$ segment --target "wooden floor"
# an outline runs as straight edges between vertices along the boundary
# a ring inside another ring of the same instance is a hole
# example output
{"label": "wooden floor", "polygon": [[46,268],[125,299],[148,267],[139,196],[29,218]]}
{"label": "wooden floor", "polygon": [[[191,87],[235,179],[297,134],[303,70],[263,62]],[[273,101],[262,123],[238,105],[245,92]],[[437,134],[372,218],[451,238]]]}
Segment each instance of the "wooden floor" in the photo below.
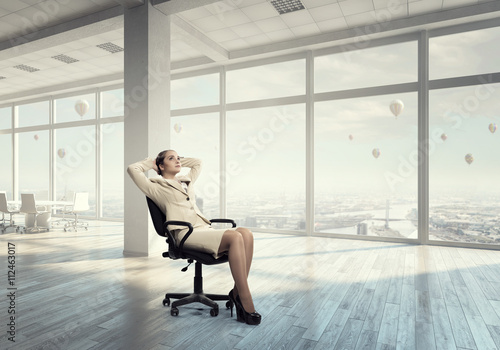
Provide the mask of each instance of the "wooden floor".
{"label": "wooden floor", "polygon": [[[207,308],[199,304],[181,307],[179,316],[173,317],[162,302],[165,292],[184,292],[192,290],[194,265],[186,272],[181,272],[184,262],[165,259],[158,255],[149,258],[123,257],[123,227],[121,223],[91,222],[89,231],[67,232],[56,230],[47,233],[25,234],[8,233],[0,236],[1,283],[0,349],[131,349],[135,350],[162,349],[464,349],[500,349],[500,251],[494,251],[427,246],[255,233],[256,250],[250,283],[257,310],[264,316],[261,326],[250,326],[237,322],[221,301],[219,316],[211,317]],[[205,292],[227,293],[232,287],[228,264],[204,267]],[[7,324],[11,321],[7,310],[12,301],[4,296],[9,295],[7,257],[9,243],[15,245],[15,344],[8,340]]]}

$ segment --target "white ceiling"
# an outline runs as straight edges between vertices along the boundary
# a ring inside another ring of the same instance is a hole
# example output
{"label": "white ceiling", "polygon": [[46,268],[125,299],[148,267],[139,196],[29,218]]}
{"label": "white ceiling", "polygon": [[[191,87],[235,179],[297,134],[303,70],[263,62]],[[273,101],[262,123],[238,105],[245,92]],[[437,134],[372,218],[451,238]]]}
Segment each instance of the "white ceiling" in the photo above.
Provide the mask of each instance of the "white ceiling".
{"label": "white ceiling", "polygon": [[[271,0],[226,0],[218,2],[207,0],[210,4],[178,13],[172,16],[171,56],[173,72],[272,55],[328,45],[335,45],[341,39],[353,40],[353,35],[366,33],[367,24],[373,36],[391,35],[470,21],[500,17],[499,0],[301,0],[306,9],[281,15],[271,4]],[[0,105],[20,99],[56,93],[60,91],[121,81],[123,77],[123,51],[111,53],[96,46],[108,42],[124,48],[123,7],[139,5],[143,0],[9,0],[0,2]],[[78,61],[68,63],[55,59],[59,54]],[[169,0],[173,4],[177,1],[205,3],[199,0]],[[32,72],[25,70],[31,67],[38,70]],[[161,5],[156,6],[162,12]]]}

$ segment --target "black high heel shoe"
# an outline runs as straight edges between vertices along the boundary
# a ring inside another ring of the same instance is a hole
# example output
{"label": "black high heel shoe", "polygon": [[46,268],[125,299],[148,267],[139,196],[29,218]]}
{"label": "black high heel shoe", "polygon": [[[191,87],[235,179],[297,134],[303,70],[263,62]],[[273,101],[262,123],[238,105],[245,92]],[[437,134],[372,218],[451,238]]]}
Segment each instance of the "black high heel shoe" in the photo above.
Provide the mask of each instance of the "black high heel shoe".
{"label": "black high heel shoe", "polygon": [[235,304],[237,313],[237,320],[240,322],[245,322],[246,324],[253,325],[257,325],[261,323],[261,316],[258,312],[249,313],[245,310],[238,295],[235,300]]}
{"label": "black high heel shoe", "polygon": [[236,301],[234,297],[234,290],[232,289],[228,294],[229,300],[227,306],[227,307],[231,309],[231,318],[233,315],[233,305],[236,305]]}

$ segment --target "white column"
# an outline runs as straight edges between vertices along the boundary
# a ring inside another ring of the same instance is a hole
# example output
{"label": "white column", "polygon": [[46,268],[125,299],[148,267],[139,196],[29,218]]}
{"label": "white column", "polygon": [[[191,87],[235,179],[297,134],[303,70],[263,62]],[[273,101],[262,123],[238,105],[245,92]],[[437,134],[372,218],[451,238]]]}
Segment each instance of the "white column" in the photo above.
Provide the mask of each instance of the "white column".
{"label": "white column", "polygon": [[[125,38],[124,73],[125,116],[124,127],[124,159],[125,167],[148,156],[154,157],[161,151],[169,148],[170,138],[170,18],[153,7],[148,0],[144,5],[124,10],[124,34]],[[124,255],[147,256],[166,248],[165,240],[157,235],[150,219],[145,197],[136,186],[125,171],[124,193],[125,197],[124,228]],[[151,171],[149,176],[155,175]]]}

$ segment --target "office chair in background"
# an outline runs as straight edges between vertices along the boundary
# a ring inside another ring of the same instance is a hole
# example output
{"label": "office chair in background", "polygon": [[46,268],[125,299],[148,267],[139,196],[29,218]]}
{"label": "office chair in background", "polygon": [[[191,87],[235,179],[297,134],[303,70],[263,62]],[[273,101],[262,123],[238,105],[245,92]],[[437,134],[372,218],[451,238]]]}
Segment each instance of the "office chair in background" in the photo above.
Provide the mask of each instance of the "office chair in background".
{"label": "office chair in background", "polygon": [[[43,230],[49,231],[50,229],[49,224],[51,212],[47,210],[45,206],[36,205],[35,199],[35,195],[31,193],[21,193],[21,204],[20,213],[25,213],[25,221],[24,232],[39,232]],[[38,226],[38,223],[39,219],[47,225]],[[33,226],[30,225],[33,221]]]}
{"label": "office chair in background", "polygon": [[74,220],[69,220],[64,226],[64,230],[65,232],[69,229],[73,228],[76,232],[78,227],[83,227],[86,231],[88,228],[88,223],[79,221],[78,214],[89,210],[88,197],[88,193],[84,192],[75,192],[74,195],[73,205],[71,210],[63,212],[66,214],[74,214]]}
{"label": "office chair in background", "polygon": [[[15,224],[14,220],[13,219],[13,215],[19,213],[18,209],[13,207],[9,207],[7,200],[7,197],[5,192],[0,192],[0,212],[2,212],[2,218],[3,218],[1,227],[2,233],[5,233],[7,228],[12,227],[16,229],[17,232],[19,227],[19,226]],[[10,216],[8,225],[6,223],[5,214],[7,214]]]}
{"label": "office chair in background", "polygon": [[[166,216],[154,202],[148,197],[146,197],[149,210],[153,224],[158,235],[165,237],[168,245],[168,251],[162,254],[164,258],[177,259],[187,259],[189,264],[195,262],[194,293],[167,293],[163,301],[163,305],[170,305],[170,298],[179,299],[173,302],[171,308],[171,316],[178,316],[179,313],[178,306],[198,302],[211,307],[210,315],[214,317],[218,315],[219,311],[219,306],[214,300],[226,301],[226,308],[232,308],[232,303],[229,299],[228,295],[212,294],[204,294],[203,290],[202,271],[202,264],[209,265],[219,264],[228,262],[228,257],[225,255],[216,260],[211,254],[193,250],[183,247],[184,242],[192,232],[193,228],[190,223],[181,221],[166,221]],[[180,242],[176,241],[173,235],[168,228],[169,225],[175,225],[188,227],[189,231]],[[231,223],[232,227],[236,227],[235,221],[228,219],[213,219],[211,223]],[[189,265],[181,270],[186,271]]]}

